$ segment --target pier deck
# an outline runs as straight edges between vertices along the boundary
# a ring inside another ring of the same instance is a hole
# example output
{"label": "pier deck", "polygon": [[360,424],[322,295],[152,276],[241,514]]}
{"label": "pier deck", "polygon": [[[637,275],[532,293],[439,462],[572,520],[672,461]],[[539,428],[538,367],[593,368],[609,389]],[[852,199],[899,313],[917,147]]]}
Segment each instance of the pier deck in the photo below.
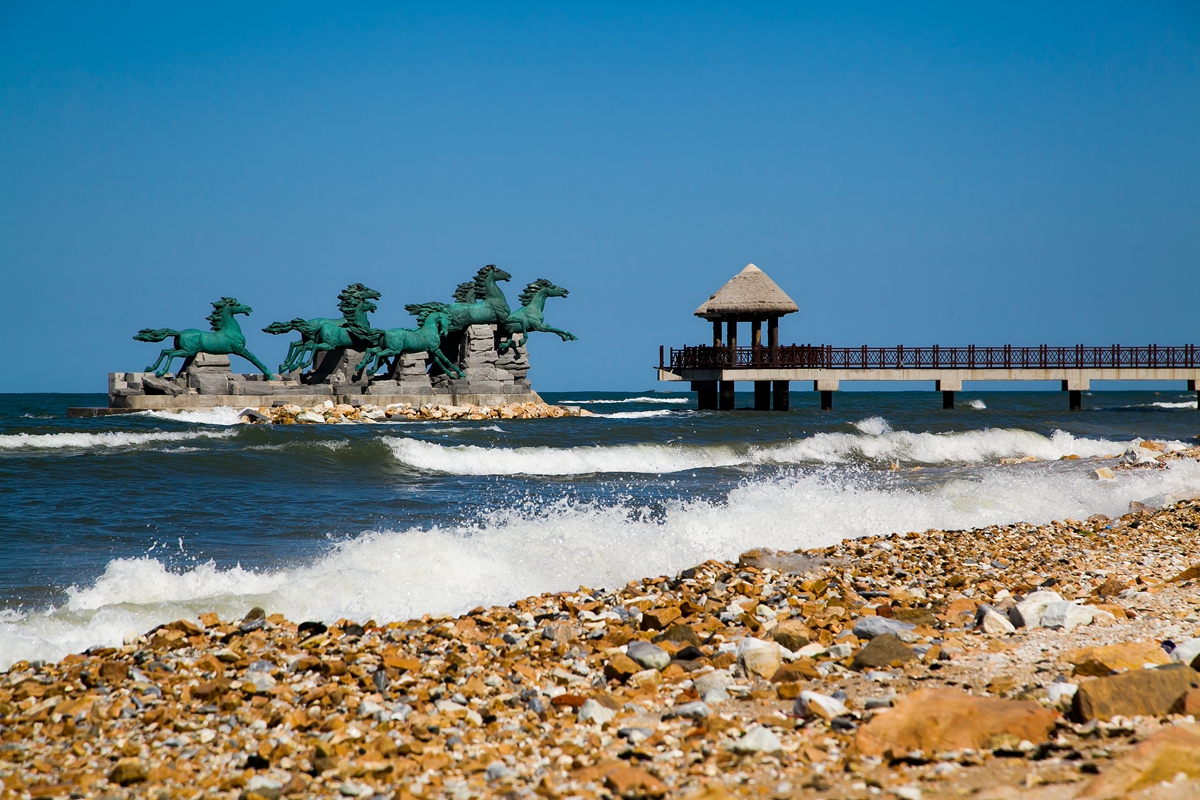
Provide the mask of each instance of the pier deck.
{"label": "pier deck", "polygon": [[832,409],[832,393],[838,390],[842,381],[932,381],[943,396],[943,408],[954,408],[954,392],[962,390],[963,381],[1060,381],[1073,410],[1082,408],[1082,392],[1090,389],[1091,380],[1186,381],[1189,391],[1196,391],[1200,375],[1200,349],[1195,345],[1129,347],[1125,346],[1019,347],[867,347],[836,348],[826,345],[738,347],[708,346],[660,349],[659,381],[688,381],[698,393],[700,409],[732,409],[734,382],[747,381],[755,383],[755,409],[787,410],[790,381],[813,381],[813,390],[821,393],[821,408]]}

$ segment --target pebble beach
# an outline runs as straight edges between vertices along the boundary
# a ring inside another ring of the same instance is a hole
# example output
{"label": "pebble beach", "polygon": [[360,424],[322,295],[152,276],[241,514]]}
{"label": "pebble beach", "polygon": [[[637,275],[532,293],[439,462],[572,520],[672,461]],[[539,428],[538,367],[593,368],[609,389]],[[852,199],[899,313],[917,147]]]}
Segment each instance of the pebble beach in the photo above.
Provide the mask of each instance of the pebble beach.
{"label": "pebble beach", "polygon": [[[800,552],[750,549],[736,561],[710,560],[670,575],[635,580],[621,588],[535,595],[502,607],[400,620],[292,621],[266,607],[233,619],[207,613],[127,635],[123,646],[94,648],[54,663],[19,661],[0,676],[0,774],[4,799],[129,797],[276,800],[281,797],[468,798],[764,797],[779,798],[1191,798],[1200,792],[1200,516],[1200,501],[1137,502],[1125,516],[869,536]],[[1151,470],[1200,457],[1200,449],[1166,451],[1150,442],[1143,457],[1113,460],[1099,470]]]}

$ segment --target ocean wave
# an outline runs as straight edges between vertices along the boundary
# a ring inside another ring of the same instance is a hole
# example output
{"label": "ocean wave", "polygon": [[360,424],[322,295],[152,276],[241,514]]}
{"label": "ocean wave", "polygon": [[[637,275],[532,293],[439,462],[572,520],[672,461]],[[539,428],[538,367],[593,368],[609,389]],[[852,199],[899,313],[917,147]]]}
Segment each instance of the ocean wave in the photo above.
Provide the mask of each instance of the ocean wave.
{"label": "ocean wave", "polygon": [[1185,408],[1196,409],[1199,403],[1195,400],[1189,400],[1191,401],[1175,402],[1154,402],[1147,405],[1152,407],[1169,408]]}
{"label": "ocean wave", "polygon": [[1036,523],[1101,513],[1117,517],[1132,501],[1163,493],[1186,499],[1200,495],[1200,463],[1178,460],[1162,470],[1121,472],[1114,481],[1094,482],[1083,469],[1055,471],[991,470],[973,480],[954,480],[920,491],[895,485],[882,475],[859,470],[826,470],[761,478],[743,483],[721,501],[669,501],[655,517],[617,503],[606,505],[548,501],[528,510],[508,508],[483,513],[475,524],[441,528],[373,531],[341,544],[304,566],[276,570],[218,569],[210,563],[177,573],[152,557],[114,560],[93,584],[72,589],[62,607],[34,613],[10,612],[0,617],[0,670],[21,659],[57,659],[90,646],[119,644],[126,633],[207,611],[235,618],[256,605],[294,620],[398,620],[435,612],[462,613],[478,605],[502,605],[533,593],[569,590],[578,586],[615,587],[635,578],[670,573],[710,558],[731,559],[752,546],[787,549],[823,547],[847,538],[940,528],[959,530],[1022,521]]}
{"label": "ocean wave", "polygon": [[227,438],[235,433],[231,431],[188,431],[176,432],[158,431],[142,433],[111,431],[98,433],[70,432],[47,434],[18,434],[0,435],[0,450],[33,449],[106,449],[128,447],[165,442],[176,442],[204,438]]}
{"label": "ocean wave", "polygon": [[652,410],[625,412],[617,412],[606,414],[598,414],[595,416],[607,419],[642,419],[669,416],[676,412],[668,410],[655,409],[657,410]]}
{"label": "ocean wave", "polygon": [[895,431],[879,416],[854,423],[859,433],[822,433],[773,446],[660,444],[598,445],[571,447],[484,447],[473,445],[452,446],[405,438],[384,439],[398,461],[417,470],[462,475],[574,475],[604,473],[661,474],[696,469],[758,465],[836,465],[854,462],[903,463],[927,465],[988,464],[1003,458],[1034,456],[1040,460],[1056,460],[1071,454],[1083,457],[1119,454],[1134,443],[1077,437],[1059,430],[1049,437],[1020,429],[995,429],[942,433]]}
{"label": "ocean wave", "polygon": [[985,410],[987,407],[984,401],[979,399],[972,399],[967,402],[967,406],[975,410]]}
{"label": "ocean wave", "polygon": [[175,411],[169,410],[160,410],[141,412],[141,415],[187,423],[227,426],[246,424],[244,419],[239,416],[245,408],[223,407],[212,407],[214,408]]}
{"label": "ocean wave", "polygon": [[585,405],[602,404],[654,403],[679,404],[685,404],[691,402],[691,398],[667,397],[650,397],[642,396],[633,398],[621,399],[598,399],[562,401],[566,404],[581,404]]}

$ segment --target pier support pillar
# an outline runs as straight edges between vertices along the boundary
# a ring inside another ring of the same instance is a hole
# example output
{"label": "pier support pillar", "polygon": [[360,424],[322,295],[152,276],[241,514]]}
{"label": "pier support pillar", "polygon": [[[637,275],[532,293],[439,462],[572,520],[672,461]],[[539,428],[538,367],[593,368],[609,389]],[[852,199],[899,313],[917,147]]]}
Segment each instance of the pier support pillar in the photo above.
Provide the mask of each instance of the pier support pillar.
{"label": "pier support pillar", "polygon": [[698,396],[698,410],[718,410],[718,386],[716,381],[693,381],[691,385],[693,391],[697,392]]}
{"label": "pier support pillar", "polygon": [[942,408],[945,410],[952,410],[955,406],[955,391],[962,391],[962,382],[960,378],[946,378],[936,381],[936,390],[941,392],[942,396]]}
{"label": "pier support pillar", "polygon": [[733,410],[735,407],[734,390],[735,385],[734,381],[719,381],[719,410]]}
{"label": "pier support pillar", "polygon": [[773,395],[772,399],[773,409],[776,411],[789,411],[790,389],[790,381],[773,381],[772,393]]}
{"label": "pier support pillar", "polygon": [[1068,392],[1069,396],[1069,409],[1072,411],[1077,411],[1082,409],[1082,392],[1086,390],[1090,389],[1090,379],[1084,378],[1070,378],[1061,382],[1062,390]]}
{"label": "pier support pillar", "polygon": [[1187,385],[1188,391],[1192,391],[1197,393],[1197,409],[1200,410],[1200,390],[1198,390],[1198,381],[1193,379],[1187,381]]}
{"label": "pier support pillar", "polygon": [[833,406],[833,392],[839,391],[840,381],[835,379],[830,379],[822,380],[818,379],[813,382],[814,391],[820,392],[821,396],[821,410],[832,410]]}
{"label": "pier support pillar", "polygon": [[755,397],[754,402],[754,409],[761,411],[770,410],[771,406],[771,381],[754,381],[754,388]]}

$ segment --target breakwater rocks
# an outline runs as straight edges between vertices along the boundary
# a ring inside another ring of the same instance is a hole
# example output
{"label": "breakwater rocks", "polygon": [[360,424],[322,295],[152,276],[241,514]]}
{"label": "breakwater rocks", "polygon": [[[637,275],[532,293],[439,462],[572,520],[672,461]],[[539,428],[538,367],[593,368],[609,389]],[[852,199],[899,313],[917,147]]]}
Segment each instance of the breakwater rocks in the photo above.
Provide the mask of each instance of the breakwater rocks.
{"label": "breakwater rocks", "polygon": [[330,401],[307,409],[297,405],[244,409],[240,418],[251,423],[278,424],[319,424],[374,423],[390,421],[477,420],[547,419],[553,418],[597,416],[587,410],[572,406],[559,406],[538,402],[514,403],[491,406],[481,406],[473,404],[451,405],[427,404],[415,405],[404,403],[384,406],[337,404]]}
{"label": "breakwater rocks", "polygon": [[0,775],[6,797],[335,798],[607,797],[1022,798],[1197,797],[1200,787],[1200,568],[1200,501],[1155,508],[1147,502],[1125,516],[867,538],[806,552],[747,551],[737,562],[709,561],[671,576],[635,581],[617,590],[586,587],[451,616],[399,621],[299,622],[253,608],[243,619],[185,618],[54,664],[18,663],[0,677]]}

